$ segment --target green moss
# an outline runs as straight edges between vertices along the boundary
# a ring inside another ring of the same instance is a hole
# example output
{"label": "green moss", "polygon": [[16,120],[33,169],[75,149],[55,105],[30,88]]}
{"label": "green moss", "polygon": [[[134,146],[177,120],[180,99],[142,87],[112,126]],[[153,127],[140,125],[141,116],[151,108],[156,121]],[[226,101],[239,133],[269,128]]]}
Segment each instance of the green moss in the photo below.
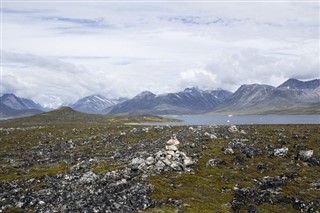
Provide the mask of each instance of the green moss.
{"label": "green moss", "polygon": [[39,178],[45,176],[51,176],[59,174],[66,173],[70,172],[70,167],[67,163],[63,162],[62,162],[58,164],[44,164],[36,166],[30,169],[24,170],[13,169],[10,174],[3,174],[3,172],[0,176],[0,180],[5,181],[19,180],[23,179]]}
{"label": "green moss", "polygon": [[27,210],[20,208],[14,207],[16,208],[12,208],[4,210],[3,213],[32,213],[32,211],[31,210]]}
{"label": "green moss", "polygon": [[111,170],[120,170],[124,169],[124,166],[116,163],[117,162],[100,161],[102,162],[100,162],[94,166],[92,168],[93,171],[99,173],[105,173]]}
{"label": "green moss", "polygon": [[[149,178],[149,182],[155,186],[155,191],[152,195],[152,198],[159,202],[164,202],[170,198],[180,200],[186,205],[182,207],[182,212],[231,212],[231,204],[234,194],[233,188],[236,184],[240,187],[248,187],[253,189],[257,187],[255,180],[267,176],[277,176],[285,173],[289,174],[298,173],[299,175],[297,180],[290,180],[282,187],[283,191],[282,195],[291,197],[296,196],[308,202],[316,202],[320,195],[319,191],[312,188],[310,184],[314,181],[318,180],[318,173],[316,168],[303,165],[303,161],[293,159],[297,152],[294,144],[301,144],[312,150],[316,153],[320,153],[319,146],[318,125],[255,125],[253,126],[240,126],[239,129],[246,129],[247,135],[235,134],[235,138],[245,138],[249,139],[248,144],[252,144],[253,138],[256,142],[255,147],[264,150],[262,154],[253,158],[247,158],[245,154],[236,151],[235,155],[225,155],[220,148],[227,146],[232,139],[220,139],[212,141],[205,138],[198,137],[196,141],[200,141],[209,148],[207,149],[194,149],[191,151],[201,153],[201,157],[195,169],[195,174],[181,174],[171,173],[166,175],[154,176]],[[282,203],[271,205],[265,203],[256,207],[259,212],[297,212],[292,205]],[[274,149],[265,150],[268,145],[272,145],[277,148],[284,146],[289,148],[288,156],[283,158],[273,157],[268,157],[268,152]],[[207,167],[206,164],[210,158],[219,158],[226,161],[226,165],[215,167]],[[245,161],[243,164],[237,165],[232,164],[232,159],[236,156],[241,156]],[[262,163],[268,165],[269,169],[262,173],[257,170],[257,166]],[[276,142],[282,137],[288,143],[283,145]],[[292,136],[295,134],[308,137],[303,139],[297,139]],[[240,210],[240,212],[247,212],[248,205],[254,205],[249,203]],[[276,129],[286,129],[280,134]],[[192,135],[187,139],[191,141],[195,139]]]}

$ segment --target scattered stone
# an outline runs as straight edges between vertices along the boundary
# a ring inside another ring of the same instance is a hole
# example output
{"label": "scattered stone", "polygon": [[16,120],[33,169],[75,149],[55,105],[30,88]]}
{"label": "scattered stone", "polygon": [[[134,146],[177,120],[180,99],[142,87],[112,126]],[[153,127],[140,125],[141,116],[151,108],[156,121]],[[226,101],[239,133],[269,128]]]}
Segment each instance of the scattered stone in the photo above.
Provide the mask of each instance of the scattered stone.
{"label": "scattered stone", "polygon": [[245,162],[244,158],[240,156],[236,156],[232,161],[233,164],[236,165],[243,164]]}
{"label": "scattered stone", "polygon": [[287,155],[288,151],[288,147],[281,147],[283,148],[275,149],[274,150],[274,156],[277,157],[285,157]]}
{"label": "scattered stone", "polygon": [[206,164],[207,167],[213,167],[217,166],[226,165],[226,162],[224,160],[216,158],[217,159],[210,159]]}
{"label": "scattered stone", "polygon": [[218,137],[214,134],[211,134],[207,132],[204,133],[205,136],[209,136],[211,140],[216,140],[217,138]]}
{"label": "scattered stone", "polygon": [[172,164],[170,166],[173,170],[178,171],[179,171],[183,170],[183,166],[178,162],[172,162]]}
{"label": "scattered stone", "polygon": [[299,156],[298,154],[299,159],[306,161],[312,158],[313,154],[314,151],[312,150],[307,150],[303,151],[299,151]]}
{"label": "scattered stone", "polygon": [[158,163],[155,164],[155,167],[158,171],[160,168],[160,170],[164,168],[166,165],[163,161],[160,160],[156,162]]}
{"label": "scattered stone", "polygon": [[268,166],[268,165],[260,163],[257,165],[257,170],[261,173],[263,173],[270,170]]}
{"label": "scattered stone", "polygon": [[243,134],[248,134],[243,130],[241,130],[240,133]]}
{"label": "scattered stone", "polygon": [[228,131],[232,133],[236,133],[239,132],[239,131],[235,125],[231,125],[228,129]]}
{"label": "scattered stone", "polygon": [[150,165],[154,164],[155,161],[153,157],[151,156],[149,156],[145,161],[146,165]]}
{"label": "scattered stone", "polygon": [[140,165],[146,162],[145,161],[145,160],[141,158],[134,158],[133,160],[132,158],[131,165]]}
{"label": "scattered stone", "polygon": [[88,184],[92,183],[96,180],[98,176],[94,173],[91,171],[88,172],[84,174],[83,175],[80,180],[80,183],[84,184]]}
{"label": "scattered stone", "polygon": [[178,150],[177,146],[173,145],[168,145],[170,146],[165,146],[165,149],[171,151],[177,151]]}
{"label": "scattered stone", "polygon": [[320,190],[320,180],[318,180],[311,183],[312,188],[313,187],[318,190]]}
{"label": "scattered stone", "polygon": [[192,159],[190,157],[186,157],[183,162],[185,166],[190,166],[194,164],[194,160],[193,162]]}
{"label": "scattered stone", "polygon": [[224,154],[229,155],[233,155],[234,153],[233,149],[230,147],[224,149]]}

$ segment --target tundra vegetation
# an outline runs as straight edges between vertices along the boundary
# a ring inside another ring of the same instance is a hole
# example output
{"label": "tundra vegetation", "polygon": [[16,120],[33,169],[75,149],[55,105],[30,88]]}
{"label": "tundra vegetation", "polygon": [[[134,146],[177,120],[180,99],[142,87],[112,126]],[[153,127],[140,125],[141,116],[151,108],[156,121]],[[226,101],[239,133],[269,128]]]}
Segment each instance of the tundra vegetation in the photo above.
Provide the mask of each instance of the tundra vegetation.
{"label": "tundra vegetation", "polygon": [[[60,124],[51,120],[42,121],[38,120],[18,120],[1,123],[0,134],[0,212],[131,212],[251,212],[320,212],[320,142],[319,125],[254,125],[224,126],[153,126],[127,125],[123,123],[152,121],[157,118],[143,116],[138,118],[112,116],[110,122],[94,122],[90,123],[80,120]],[[172,145],[165,144],[172,138],[181,143]]]}

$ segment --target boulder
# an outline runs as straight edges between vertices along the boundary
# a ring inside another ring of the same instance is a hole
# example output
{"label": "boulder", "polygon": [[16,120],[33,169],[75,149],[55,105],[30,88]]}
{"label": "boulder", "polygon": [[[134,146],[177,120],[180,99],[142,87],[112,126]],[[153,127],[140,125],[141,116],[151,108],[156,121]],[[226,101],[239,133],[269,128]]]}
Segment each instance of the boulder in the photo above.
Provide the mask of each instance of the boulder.
{"label": "boulder", "polygon": [[277,157],[285,157],[287,155],[288,151],[288,147],[281,147],[283,148],[275,149],[274,150],[274,156]]}
{"label": "boulder", "polygon": [[155,161],[153,157],[151,156],[149,156],[145,161],[146,165],[150,165],[154,164]]}
{"label": "boulder", "polygon": [[224,154],[229,155],[233,155],[234,153],[233,149],[229,147],[224,149]]}
{"label": "boulder", "polygon": [[299,151],[299,159],[304,160],[308,160],[313,156],[313,152],[315,151],[311,150],[305,150],[303,151]]}
{"label": "boulder", "polygon": [[232,133],[236,133],[239,132],[239,131],[235,125],[231,125],[228,129],[228,131]]}
{"label": "boulder", "polygon": [[171,162],[173,163],[169,166],[174,170],[177,171],[181,171],[183,168],[181,164],[177,162],[173,161],[175,162]]}
{"label": "boulder", "polygon": [[145,160],[141,158],[134,158],[133,160],[132,158],[131,165],[140,165],[146,162],[145,161]]}
{"label": "boulder", "polygon": [[185,166],[189,166],[194,164],[194,163],[191,159],[190,157],[185,157],[185,158],[183,162]]}
{"label": "boulder", "polygon": [[166,165],[165,164],[163,161],[160,160],[156,162],[158,163],[155,164],[155,168],[159,170],[163,169]]}
{"label": "boulder", "polygon": [[217,159],[210,159],[206,164],[207,167],[212,167],[222,165],[226,165],[226,162],[224,160],[216,158]]}

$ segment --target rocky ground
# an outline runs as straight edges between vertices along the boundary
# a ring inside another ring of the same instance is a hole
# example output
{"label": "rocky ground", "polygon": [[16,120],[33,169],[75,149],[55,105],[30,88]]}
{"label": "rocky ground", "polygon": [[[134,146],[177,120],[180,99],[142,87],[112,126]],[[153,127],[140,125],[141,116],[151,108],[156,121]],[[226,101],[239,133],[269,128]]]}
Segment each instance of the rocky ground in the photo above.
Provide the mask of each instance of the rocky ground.
{"label": "rocky ground", "polygon": [[253,212],[320,212],[320,142],[319,125],[257,125],[235,126],[160,126],[96,125],[91,127],[78,125],[73,127],[55,126],[0,127],[0,212]]}

